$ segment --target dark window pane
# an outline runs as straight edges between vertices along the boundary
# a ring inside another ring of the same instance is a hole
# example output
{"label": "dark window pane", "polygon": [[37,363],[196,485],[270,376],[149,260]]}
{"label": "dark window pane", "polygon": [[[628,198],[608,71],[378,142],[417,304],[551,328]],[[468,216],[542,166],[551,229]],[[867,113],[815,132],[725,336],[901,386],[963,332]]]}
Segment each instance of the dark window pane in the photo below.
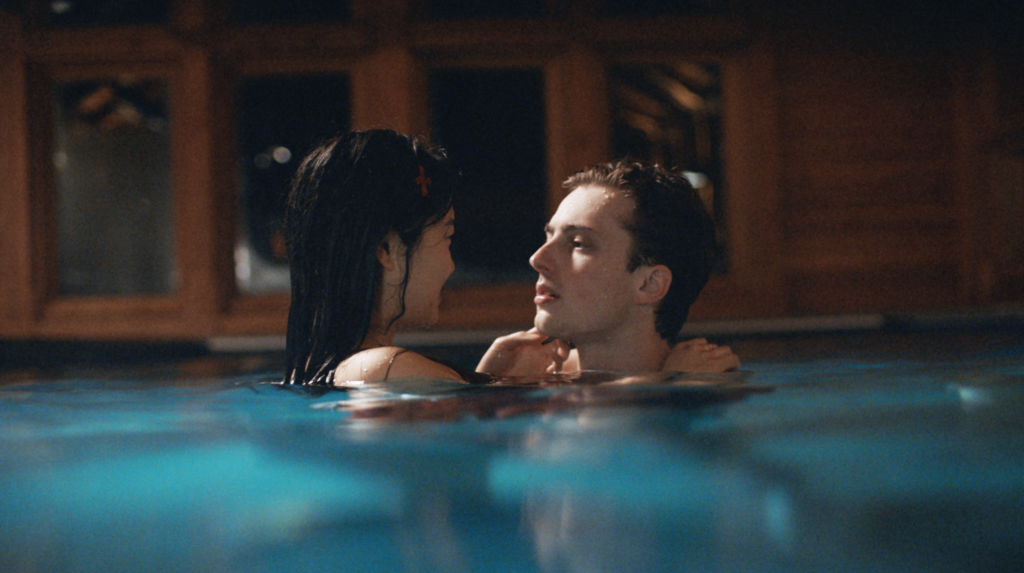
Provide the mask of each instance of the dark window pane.
{"label": "dark window pane", "polygon": [[59,293],[63,295],[111,295],[164,294],[175,290],[177,279],[175,269],[172,196],[169,159],[170,149],[167,115],[167,84],[161,80],[111,80],[59,83],[55,89],[55,165],[58,213]]}
{"label": "dark window pane", "polygon": [[719,249],[717,272],[724,272],[726,267],[724,220],[725,182],[723,178],[721,96],[720,70],[716,64],[692,62],[613,67],[609,74],[611,93],[613,130],[613,150],[616,157],[630,157],[659,164],[686,173],[713,214],[718,229]]}
{"label": "dark window pane", "polygon": [[236,283],[241,293],[279,292],[289,290],[287,260],[282,229],[284,210],[289,182],[303,156],[320,140],[348,129],[350,113],[350,90],[348,74],[321,74],[304,76],[279,76],[248,78],[240,83],[237,94],[237,103],[241,222],[236,243],[235,258]]}
{"label": "dark window pane", "polygon": [[427,5],[427,12],[429,17],[439,19],[489,19],[512,18],[539,17],[546,15],[545,0],[523,0],[519,1],[499,0],[428,0]]}
{"label": "dark window pane", "polygon": [[164,23],[168,21],[169,5],[168,0],[53,0],[45,3],[50,25],[58,27],[145,24]]}
{"label": "dark window pane", "polygon": [[464,193],[456,207],[456,236],[451,250],[457,266],[452,282],[497,282],[513,280],[534,281],[537,275],[528,264],[528,258],[543,242],[543,227],[546,219],[544,106],[542,73],[537,70],[445,70],[430,74],[431,106],[435,140],[444,146],[464,174]]}
{"label": "dark window pane", "polygon": [[726,12],[728,0],[600,0],[604,13],[613,16],[634,16],[638,17],[670,15],[702,15]]}
{"label": "dark window pane", "polygon": [[279,0],[232,0],[232,7],[235,20],[241,23],[302,23],[325,22],[340,22],[347,21],[350,17],[350,2],[343,0],[293,0],[285,3]]}

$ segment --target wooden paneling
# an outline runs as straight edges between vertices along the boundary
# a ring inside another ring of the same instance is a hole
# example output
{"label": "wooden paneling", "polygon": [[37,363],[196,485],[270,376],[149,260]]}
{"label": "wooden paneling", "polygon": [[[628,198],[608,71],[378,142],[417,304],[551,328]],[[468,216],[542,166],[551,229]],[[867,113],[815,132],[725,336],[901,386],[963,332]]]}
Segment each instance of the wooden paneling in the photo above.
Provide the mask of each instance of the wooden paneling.
{"label": "wooden paneling", "polygon": [[426,71],[409,48],[388,45],[363,58],[353,71],[353,90],[352,99],[353,129],[388,128],[411,134],[426,134],[429,130],[429,114],[427,104],[427,84]]}
{"label": "wooden paneling", "polygon": [[955,220],[945,225],[927,226],[914,221],[904,225],[858,225],[841,227],[823,226],[801,235],[787,237],[787,271],[810,273],[815,271],[828,272],[836,270],[863,270],[868,271],[884,267],[942,265],[958,263],[958,240]]}
{"label": "wooden paneling", "polygon": [[547,101],[547,123],[549,130],[547,135],[548,187],[548,214],[553,214],[567,193],[560,185],[566,178],[580,169],[610,159],[610,118],[608,110],[608,87],[604,62],[591,49],[576,47],[555,58],[545,70],[545,97]]}
{"label": "wooden paneling", "polygon": [[809,272],[787,272],[786,285],[790,315],[863,313],[878,312],[906,312],[949,308],[956,291],[951,286],[951,277],[955,276],[957,271],[955,263],[915,265],[902,261],[896,264],[874,264],[871,269],[851,270],[816,268]]}
{"label": "wooden paneling", "polygon": [[[940,13],[914,2],[867,8],[853,1],[776,3],[754,1],[743,14],[627,20],[603,18],[595,0],[559,0],[553,17],[504,21],[429,21],[414,0],[354,0],[349,23],[282,26],[237,26],[228,21],[218,1],[174,0],[173,22],[165,26],[47,29],[0,13],[0,337],[197,338],[218,334],[276,334],[284,331],[288,296],[239,297],[235,294],[231,263],[235,229],[232,79],[244,74],[344,71],[351,73],[354,128],[386,126],[421,135],[429,131],[426,73],[433,67],[532,67],[544,70],[549,212],[559,205],[564,177],[587,165],[611,159],[606,70],[611,63],[647,63],[694,57],[717,62],[722,72],[728,273],[713,277],[691,313],[692,319],[976,308],[990,304],[1024,304],[1024,243],[1019,228],[1024,211],[1024,86],[1018,27],[970,11]],[[100,69],[113,74],[156,67],[171,80],[172,154],[181,290],[170,297],[53,297],[55,269],[48,77],[84,78]],[[439,328],[522,328],[532,323],[532,284],[450,288],[445,294]]]}
{"label": "wooden paneling", "polygon": [[352,56],[368,49],[371,45],[365,31],[351,26],[334,24],[336,25],[268,26],[229,27],[218,31],[218,52],[231,59],[248,59],[256,62],[281,59],[304,59],[314,66],[319,64],[318,60]]}
{"label": "wooden paneling", "polygon": [[0,335],[17,335],[31,319],[34,309],[31,287],[31,210],[28,196],[24,191],[28,185],[29,150],[23,135],[28,129],[26,90],[26,72],[23,59],[20,55],[20,22],[0,11],[0,87],[0,150],[0,277]]}
{"label": "wooden paneling", "polygon": [[[788,169],[785,178],[785,206],[796,209],[811,207],[841,209],[887,205],[893,207],[910,205],[951,207],[958,191],[957,182],[951,161],[940,161],[932,159],[886,159],[853,161],[841,154],[823,154],[819,152],[786,161]],[[786,226],[800,222],[795,216],[784,220]]]}
{"label": "wooden paneling", "polygon": [[225,153],[231,148],[227,134],[213,126],[220,126],[215,110],[230,99],[218,71],[207,53],[188,47],[182,54],[182,62],[172,85],[172,166],[175,191],[175,218],[177,259],[181,278],[178,296],[182,299],[183,312],[197,337],[215,330],[219,313],[224,310],[232,285],[221,269],[230,268],[234,225],[233,211],[226,208],[233,203],[231,169],[232,165]]}
{"label": "wooden paneling", "polygon": [[762,36],[746,50],[732,55],[723,61],[723,126],[726,191],[726,216],[728,255],[728,271],[725,276],[713,277],[698,299],[691,313],[691,318],[724,317],[776,316],[785,314],[781,266],[779,212],[784,192],[781,176],[784,168],[778,144],[780,126],[777,57],[766,37]]}
{"label": "wooden paneling", "polygon": [[780,53],[778,78],[783,192],[778,222],[783,237],[781,246],[789,313],[858,312],[955,307],[966,303],[963,245],[968,240],[961,198],[967,191],[959,170],[960,145],[950,61],[942,52],[927,53],[914,49],[824,49],[819,45],[794,43]]}
{"label": "wooden paneling", "polygon": [[35,61],[46,62],[71,62],[94,63],[114,61],[125,58],[164,60],[175,56],[179,47],[178,41],[168,29],[155,26],[133,26],[129,27],[89,28],[73,28],[57,30],[43,29],[27,33],[25,39],[25,50]]}

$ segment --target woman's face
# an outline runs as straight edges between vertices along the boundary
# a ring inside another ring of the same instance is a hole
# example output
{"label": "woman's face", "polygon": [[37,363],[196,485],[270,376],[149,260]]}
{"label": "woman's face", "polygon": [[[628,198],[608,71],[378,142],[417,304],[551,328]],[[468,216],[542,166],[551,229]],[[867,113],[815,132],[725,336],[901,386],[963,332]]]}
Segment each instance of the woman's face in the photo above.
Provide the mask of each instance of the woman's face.
{"label": "woman's face", "polygon": [[425,229],[418,246],[409,260],[408,275],[408,282],[405,294],[405,311],[400,320],[404,324],[416,326],[427,326],[435,324],[439,317],[440,294],[442,287],[455,268],[450,253],[451,238],[454,232],[454,210],[450,211],[437,223]]}

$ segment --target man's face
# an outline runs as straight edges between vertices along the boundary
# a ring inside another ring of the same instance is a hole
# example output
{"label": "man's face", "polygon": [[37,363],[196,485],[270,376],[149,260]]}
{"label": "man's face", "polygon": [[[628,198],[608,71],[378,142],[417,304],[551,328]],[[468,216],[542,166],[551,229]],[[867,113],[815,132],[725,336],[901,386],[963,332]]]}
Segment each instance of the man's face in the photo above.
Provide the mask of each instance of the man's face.
{"label": "man's face", "polygon": [[597,186],[583,186],[572,191],[562,202],[546,228],[547,241],[530,259],[531,266],[539,272],[534,302],[536,306],[535,325],[542,333],[578,344],[588,340],[610,342],[621,326],[634,315],[637,282],[636,274],[626,271],[633,240],[623,224],[632,217],[634,202],[619,191]]}

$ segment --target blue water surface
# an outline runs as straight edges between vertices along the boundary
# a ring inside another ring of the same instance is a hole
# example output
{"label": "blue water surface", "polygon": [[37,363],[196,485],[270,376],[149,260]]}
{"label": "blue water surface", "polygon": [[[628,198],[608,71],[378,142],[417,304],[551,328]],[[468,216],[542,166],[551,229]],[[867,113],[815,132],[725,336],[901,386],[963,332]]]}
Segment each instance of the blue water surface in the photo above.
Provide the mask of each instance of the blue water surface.
{"label": "blue water surface", "polygon": [[317,394],[278,388],[275,372],[197,375],[185,365],[124,373],[115,368],[76,374],[8,376],[0,385],[0,571],[484,571],[488,572],[761,571],[1019,571],[1024,554],[1024,343],[954,359],[842,356],[744,363],[748,377],[714,386],[690,381],[500,389],[468,389],[433,380],[408,380],[390,387]]}

